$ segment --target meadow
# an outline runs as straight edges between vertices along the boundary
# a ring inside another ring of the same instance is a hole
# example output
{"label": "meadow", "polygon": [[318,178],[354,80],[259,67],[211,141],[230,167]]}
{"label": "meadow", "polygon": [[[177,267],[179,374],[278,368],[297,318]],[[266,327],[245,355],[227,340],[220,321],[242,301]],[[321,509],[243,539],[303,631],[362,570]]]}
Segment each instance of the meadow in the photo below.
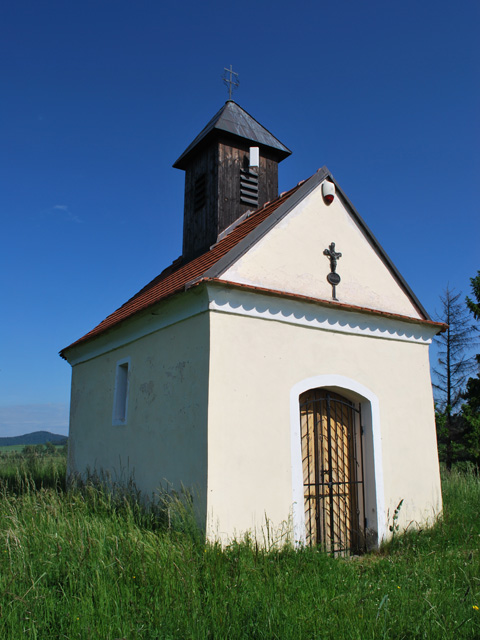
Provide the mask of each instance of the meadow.
{"label": "meadow", "polygon": [[0,446],[0,454],[5,453],[20,453],[24,449],[25,445],[8,445],[6,446]]}
{"label": "meadow", "polygon": [[109,495],[93,484],[66,490],[64,481],[65,459],[60,456],[14,460],[5,455],[0,458],[0,638],[77,639],[278,639],[435,639],[480,638],[480,478],[473,470],[443,474],[444,514],[432,529],[398,534],[378,552],[352,558],[333,558],[315,549],[263,549],[247,538],[225,548],[204,542],[186,511],[166,520],[160,511],[146,513],[131,494]]}

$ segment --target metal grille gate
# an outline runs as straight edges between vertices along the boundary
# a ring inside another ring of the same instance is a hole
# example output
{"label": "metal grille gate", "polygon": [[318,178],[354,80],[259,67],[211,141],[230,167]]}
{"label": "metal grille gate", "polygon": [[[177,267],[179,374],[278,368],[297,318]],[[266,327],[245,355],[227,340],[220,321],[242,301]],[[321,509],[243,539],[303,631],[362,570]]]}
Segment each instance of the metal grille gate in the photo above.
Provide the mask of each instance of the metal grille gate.
{"label": "metal grille gate", "polygon": [[339,555],[349,552],[357,553],[363,551],[365,546],[365,523],[363,473],[363,458],[360,409],[347,399],[335,393],[320,389],[312,389],[300,395],[300,408],[306,532],[307,544],[320,546],[329,553]]}

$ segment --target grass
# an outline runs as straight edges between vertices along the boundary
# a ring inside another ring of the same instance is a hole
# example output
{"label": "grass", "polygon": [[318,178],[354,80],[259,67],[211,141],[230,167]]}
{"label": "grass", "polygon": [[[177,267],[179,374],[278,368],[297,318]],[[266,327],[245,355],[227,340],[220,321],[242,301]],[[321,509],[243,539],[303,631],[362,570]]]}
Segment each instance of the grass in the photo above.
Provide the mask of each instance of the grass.
{"label": "grass", "polygon": [[99,639],[269,639],[435,639],[480,638],[480,479],[472,472],[443,475],[445,515],[432,529],[399,535],[379,552],[352,559],[335,559],[313,549],[261,550],[248,538],[225,549],[205,543],[195,533],[166,528],[153,514],[148,514],[126,496],[111,497],[94,486],[67,491],[47,473],[43,487],[41,478],[25,475],[0,484],[0,637],[4,639],[30,638]]}
{"label": "grass", "polygon": [[21,452],[23,449],[25,445],[10,445],[6,446],[0,446],[0,453]]}
{"label": "grass", "polygon": [[[21,453],[27,445],[21,444],[18,444],[14,445],[8,445],[0,446],[0,455],[6,453]],[[59,452],[65,445],[54,445]],[[36,446],[38,445],[33,445]]]}
{"label": "grass", "polygon": [[24,485],[33,488],[58,488],[64,490],[66,486],[66,455],[60,448],[53,456],[46,453],[25,456],[19,451],[4,452],[0,453],[0,487],[15,493],[22,493]]}

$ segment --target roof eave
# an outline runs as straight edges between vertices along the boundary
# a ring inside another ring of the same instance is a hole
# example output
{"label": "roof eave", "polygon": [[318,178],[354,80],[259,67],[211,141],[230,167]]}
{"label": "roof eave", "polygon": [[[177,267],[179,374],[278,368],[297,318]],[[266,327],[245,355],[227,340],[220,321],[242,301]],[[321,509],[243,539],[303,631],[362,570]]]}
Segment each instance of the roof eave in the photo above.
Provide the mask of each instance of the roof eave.
{"label": "roof eave", "polygon": [[266,150],[268,154],[274,157],[279,163],[291,155],[292,151],[285,147],[285,150],[270,146],[260,142],[253,141],[248,138],[227,131],[222,129],[213,129],[194,145],[190,145],[175,162],[172,167],[177,169],[186,170],[191,159],[193,157],[210,144],[217,141],[222,137],[257,145],[261,149]]}
{"label": "roof eave", "polygon": [[209,284],[259,293],[269,296],[296,300],[314,304],[320,306],[339,309],[354,313],[364,313],[370,315],[388,318],[408,323],[429,326],[437,328],[437,333],[442,333],[448,328],[447,324],[429,319],[416,318],[404,315],[356,305],[347,304],[336,301],[317,298],[292,292],[288,292],[224,280],[217,278],[211,278],[205,277],[190,284],[190,287],[206,283]]}
{"label": "roof eave", "polygon": [[108,335],[113,333],[118,330],[123,328],[132,321],[136,321],[144,315],[150,315],[155,307],[161,305],[175,297],[184,293],[189,287],[186,285],[178,289],[144,307],[113,325],[99,331],[95,333],[95,329],[59,351],[59,356],[68,362],[69,358],[67,357],[68,353],[78,348],[81,349],[89,345],[97,339],[106,337]]}
{"label": "roof eave", "polygon": [[[184,170],[186,167],[187,161],[214,138],[218,135],[223,135],[235,139],[249,142],[269,151],[272,155],[276,156],[279,162],[293,153],[277,138],[244,109],[232,100],[228,100],[225,104],[211,119],[179,157],[172,166],[176,168]],[[248,122],[252,124],[252,137],[243,136],[239,131],[243,128],[241,123],[237,121],[235,127],[229,126],[236,121],[223,118],[224,114],[229,108],[229,103],[242,114],[248,118]],[[257,140],[258,137],[264,137],[264,132],[273,144],[269,144],[265,141]]]}

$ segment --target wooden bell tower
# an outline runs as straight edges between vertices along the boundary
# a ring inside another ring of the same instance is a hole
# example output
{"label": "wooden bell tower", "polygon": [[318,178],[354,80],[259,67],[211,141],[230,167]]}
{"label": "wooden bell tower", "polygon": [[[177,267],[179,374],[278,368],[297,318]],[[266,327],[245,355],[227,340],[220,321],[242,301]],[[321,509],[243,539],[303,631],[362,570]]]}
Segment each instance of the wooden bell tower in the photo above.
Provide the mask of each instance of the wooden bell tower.
{"label": "wooden bell tower", "polygon": [[191,259],[207,250],[216,243],[220,234],[249,210],[254,211],[278,196],[278,164],[292,152],[286,147],[236,103],[229,99],[172,166],[185,171],[185,191],[183,245],[183,259]]}

